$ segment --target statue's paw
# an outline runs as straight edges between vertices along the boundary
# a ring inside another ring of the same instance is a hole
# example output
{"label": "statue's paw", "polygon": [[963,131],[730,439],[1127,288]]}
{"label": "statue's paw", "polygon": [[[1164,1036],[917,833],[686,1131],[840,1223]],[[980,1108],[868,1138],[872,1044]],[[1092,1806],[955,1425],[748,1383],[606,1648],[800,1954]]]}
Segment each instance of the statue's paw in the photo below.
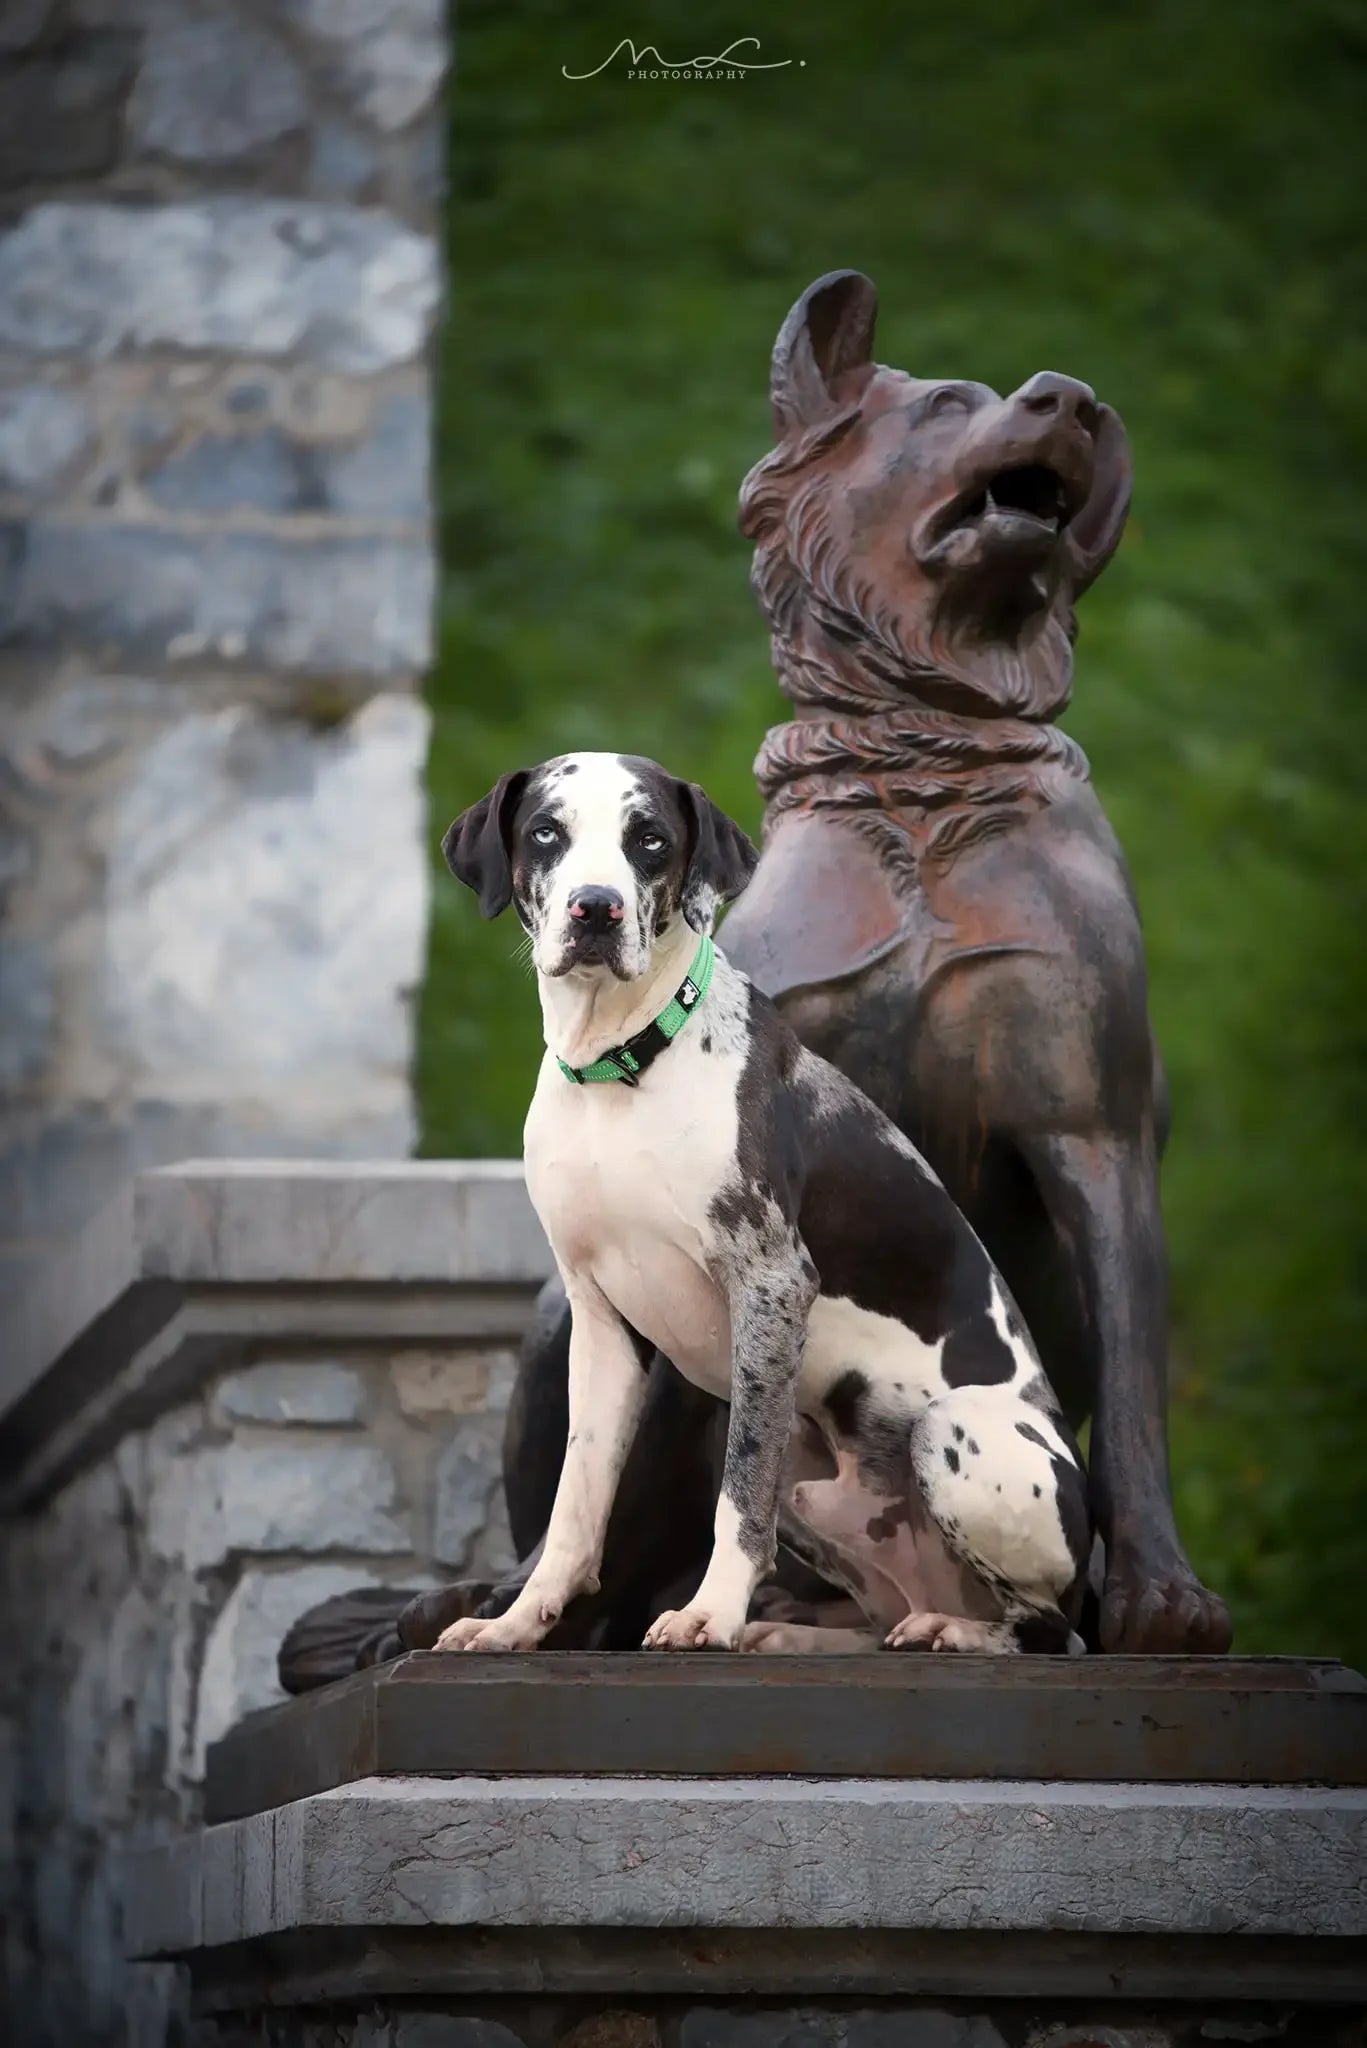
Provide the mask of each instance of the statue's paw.
{"label": "statue's paw", "polygon": [[371,1664],[401,1655],[406,1645],[395,1631],[397,1620],[416,1596],[407,1590],[389,1587],[364,1587],[331,1598],[308,1610],[289,1627],[278,1652],[278,1673],[283,1690],[295,1695],[322,1686]]}
{"label": "statue's paw", "polygon": [[433,1647],[439,1651],[523,1652],[536,1650],[546,1632],[546,1625],[537,1623],[530,1616],[516,1617],[510,1614],[495,1619],[463,1618],[454,1622],[441,1633]]}
{"label": "statue's paw", "polygon": [[493,1590],[488,1581],[462,1581],[432,1589],[412,1597],[397,1617],[396,1628],[403,1647],[408,1650],[434,1648],[444,1630],[460,1620],[474,1615]]}
{"label": "statue's paw", "polygon": [[1109,1565],[1101,1607],[1100,1634],[1102,1649],[1113,1654],[1220,1654],[1229,1651],[1234,1634],[1227,1606],[1220,1598],[1203,1586],[1181,1554],[1148,1559],[1133,1551],[1117,1550]]}
{"label": "statue's paw", "polygon": [[643,1649],[736,1649],[742,1630],[742,1622],[719,1617],[696,1605],[691,1605],[682,1610],[667,1610],[658,1617],[645,1636]]}
{"label": "statue's paw", "polygon": [[753,1595],[749,1611],[754,1623],[787,1622],[811,1619],[811,1604],[803,1601],[776,1581],[770,1580],[762,1584]]}
{"label": "statue's paw", "polygon": [[850,1654],[877,1650],[879,1636],[869,1629],[861,1614],[861,1626],[762,1621],[748,1623],[741,1632],[739,1647],[742,1651],[772,1654]]}
{"label": "statue's paw", "polygon": [[885,1648],[971,1654],[1011,1654],[1016,1648],[1013,1632],[1003,1624],[929,1611],[908,1613],[885,1637]]}
{"label": "statue's paw", "polygon": [[761,1620],[747,1623],[741,1632],[738,1645],[740,1650],[775,1654],[804,1652],[811,1647],[811,1639],[817,1632],[812,1627],[795,1622]]}

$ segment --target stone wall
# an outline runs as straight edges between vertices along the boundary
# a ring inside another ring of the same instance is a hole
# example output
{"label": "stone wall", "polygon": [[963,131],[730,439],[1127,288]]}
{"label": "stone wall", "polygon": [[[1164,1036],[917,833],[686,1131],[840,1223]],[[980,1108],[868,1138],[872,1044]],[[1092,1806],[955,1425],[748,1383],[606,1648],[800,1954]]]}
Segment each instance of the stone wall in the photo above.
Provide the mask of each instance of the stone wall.
{"label": "stone wall", "polygon": [[67,1240],[130,1168],[192,1153],[402,1154],[412,1142],[412,1004],[426,944],[425,715],[416,691],[431,649],[430,346],[438,305],[441,100],[448,34],[441,0],[7,0],[0,13],[0,1287],[44,1248]]}
{"label": "stone wall", "polygon": [[13,2048],[183,2048],[188,2005],[181,1972],[127,1961],[128,1854],[191,1828],[199,1817],[205,1748],[247,1710],[280,1698],[274,1663],[283,1633],[302,1611],[335,1593],[370,1584],[414,1588],[501,1571],[512,1559],[500,1483],[500,1447],[517,1348],[550,1257],[514,1162],[260,1163],[237,1160],[146,1172],[24,1287],[0,1353],[0,1628],[9,1650],[0,1673],[0,2039]]}
{"label": "stone wall", "polygon": [[176,1970],[125,1962],[123,1861],[129,1849],[194,1822],[206,1747],[246,1711],[280,1698],[274,1659],[286,1627],[308,1607],[350,1587],[387,1584],[418,1588],[463,1575],[486,1576],[512,1562],[498,1479],[498,1447],[515,1361],[506,1341],[436,1348],[247,1349],[239,1363],[137,1431],[6,1533],[0,1591],[9,1654],[0,1677],[0,1882],[6,1945],[0,2031],[17,2048],[43,2043],[162,2046],[184,2018],[185,1990]]}

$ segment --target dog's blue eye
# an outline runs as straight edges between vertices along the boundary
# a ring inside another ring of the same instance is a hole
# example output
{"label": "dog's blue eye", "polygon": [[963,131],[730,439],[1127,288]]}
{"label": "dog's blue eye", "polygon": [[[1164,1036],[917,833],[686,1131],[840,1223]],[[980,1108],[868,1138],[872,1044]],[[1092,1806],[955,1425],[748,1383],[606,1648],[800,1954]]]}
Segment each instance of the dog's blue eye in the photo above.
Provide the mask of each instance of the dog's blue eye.
{"label": "dog's blue eye", "polygon": [[557,842],[559,835],[555,827],[548,825],[533,827],[529,835],[534,844],[543,847],[548,847],[553,845]]}

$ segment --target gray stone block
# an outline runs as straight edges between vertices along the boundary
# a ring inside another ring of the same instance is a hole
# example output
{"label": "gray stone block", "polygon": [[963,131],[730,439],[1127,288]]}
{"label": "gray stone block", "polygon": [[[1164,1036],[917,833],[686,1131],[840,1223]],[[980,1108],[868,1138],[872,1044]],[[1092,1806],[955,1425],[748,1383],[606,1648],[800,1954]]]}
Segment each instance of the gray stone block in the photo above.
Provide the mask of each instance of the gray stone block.
{"label": "gray stone block", "polygon": [[241,533],[172,533],[150,528],[38,520],[29,526],[12,571],[8,619],[0,622],[0,640],[36,648],[81,644],[115,650],[143,662],[211,659],[291,670],[407,678],[422,670],[430,656],[435,564],[426,541],[370,538],[296,541]]}
{"label": "gray stone block", "polygon": [[146,1277],[173,1278],[183,1283],[412,1284],[538,1285],[553,1270],[550,1253],[526,1190],[521,1161],[291,1162],[285,1164],[223,1160],[185,1163],[140,1177],[135,1192],[137,1269]]}
{"label": "gray stone block", "polygon": [[[930,2009],[879,2011],[826,2011],[811,2008],[743,2009],[700,2006],[684,2014],[679,2024],[678,2048],[1008,2048],[1007,2038],[990,2019]],[[1090,2036],[1094,2048],[1103,2048],[1096,2036]],[[1057,2048],[1052,2034],[1048,2048]]]}
{"label": "gray stone block", "polygon": [[143,475],[143,488],[156,503],[169,509],[213,513],[246,509],[276,514],[321,509],[316,498],[309,498],[307,466],[300,450],[274,426],[252,434],[206,434]]}
{"label": "gray stone block", "polygon": [[467,1348],[442,1354],[418,1350],[401,1352],[391,1360],[391,1375],[400,1410],[420,1421],[449,1421],[455,1417],[486,1412],[506,1413],[517,1371],[517,1354],[508,1348]]}
{"label": "gray stone block", "polygon": [[40,493],[59,482],[92,443],[94,427],[87,407],[73,393],[44,386],[30,386],[0,393],[0,492]]}
{"label": "gray stone block", "polygon": [[443,1448],[436,1464],[432,1552],[438,1563],[459,1568],[468,1562],[472,1546],[489,1521],[495,1489],[500,1479],[501,1419],[482,1415],[466,1420]]}
{"label": "gray stone block", "polygon": [[272,425],[251,434],[206,434],[144,475],[144,488],[157,503],[170,509],[214,513],[244,509],[274,514],[315,513],[365,520],[425,521],[429,513],[428,479],[431,414],[426,394],[397,394],[380,402],[368,431],[355,443],[297,442]]}
{"label": "gray stone block", "polygon": [[378,211],[316,201],[291,202],[241,197],[134,208],[93,202],[49,203],[34,207],[0,241],[0,344],[39,355],[73,351],[100,357],[131,349],[166,347],[276,357],[296,353],[331,368],[363,373],[415,358],[430,332],[439,294],[435,244]]}
{"label": "gray stone block", "polygon": [[188,1453],[157,1476],[148,1512],[148,1540],[155,1554],[198,1572],[219,1567],[238,1554],[268,1555],[293,1552],[315,1555],[344,1552],[383,1556],[411,1551],[412,1537],[406,1513],[395,1509],[396,1475],[384,1453],[370,1444],[235,1444]]}
{"label": "gray stone block", "polygon": [[386,1112],[401,1126],[412,1042],[411,990],[422,978],[429,887],[422,780],[428,714],[414,698],[375,697],[347,722],[322,733],[245,706],[190,716],[167,729],[147,751],[96,835],[105,868],[104,965],[108,1037],[145,1087],[239,1103],[284,1098],[301,1130],[311,1105],[319,1132]]}
{"label": "gray stone block", "polygon": [[377,170],[377,154],[372,144],[347,125],[325,118],[315,124],[308,176],[309,190],[322,199],[354,198],[369,184]]}
{"label": "gray stone block", "polygon": [[194,1747],[196,1773],[202,1771],[206,1746],[220,1737],[245,1714],[284,1699],[277,1675],[277,1654],[287,1630],[307,1609],[355,1588],[379,1583],[374,1577],[355,1565],[315,1565],[283,1571],[249,1570],[242,1576],[210,1631],[200,1667]]}
{"label": "gray stone block", "polygon": [[[927,1931],[1234,1936],[1251,1957],[1261,1935],[1357,1936],[1367,1931],[1367,1792],[1343,1789],[840,1780],[417,1779],[369,1779],[204,1832],[202,1856],[239,1873],[210,1940],[231,1941],[310,1927],[892,1928]],[[166,1952],[149,1924],[141,1953]]]}
{"label": "gray stone block", "polygon": [[32,57],[0,79],[0,186],[20,186],[45,180],[91,176],[111,167],[118,150],[122,99],[134,68],[136,39],[122,33],[97,31],[68,41],[57,53]]}
{"label": "gray stone block", "polygon": [[369,1444],[298,1447],[283,1445],[229,1446],[217,1455],[217,1476],[221,1485],[221,1554],[299,1551],[316,1554],[343,1551],[380,1555],[402,1554],[412,1549],[412,1534],[406,1511],[395,1509],[397,1478],[384,1452]]}
{"label": "gray stone block", "polygon": [[432,427],[431,406],[427,393],[402,393],[380,401],[368,431],[355,445],[319,452],[325,509],[342,516],[358,519],[373,518],[422,521],[430,517],[429,474]]}
{"label": "gray stone block", "polygon": [[406,125],[431,102],[441,81],[447,58],[447,35],[443,0],[346,0],[285,0],[286,16],[315,41],[331,81],[378,128],[394,131]]}
{"label": "gray stone block", "polygon": [[364,1414],[364,1385],[356,1370],[324,1359],[259,1363],[220,1381],[216,1396],[219,1409],[232,1420],[277,1424],[339,1425],[359,1422]]}
{"label": "gray stone block", "polygon": [[32,939],[7,936],[0,948],[0,1065],[0,1093],[18,1089],[34,1081],[44,1070],[54,1049],[56,1005],[49,949]]}
{"label": "gray stone block", "polygon": [[153,25],[127,112],[129,134],[137,149],[192,163],[225,163],[238,160],[304,126],[308,111],[303,75],[285,47],[239,13],[217,10],[202,19],[178,20],[171,14]]}

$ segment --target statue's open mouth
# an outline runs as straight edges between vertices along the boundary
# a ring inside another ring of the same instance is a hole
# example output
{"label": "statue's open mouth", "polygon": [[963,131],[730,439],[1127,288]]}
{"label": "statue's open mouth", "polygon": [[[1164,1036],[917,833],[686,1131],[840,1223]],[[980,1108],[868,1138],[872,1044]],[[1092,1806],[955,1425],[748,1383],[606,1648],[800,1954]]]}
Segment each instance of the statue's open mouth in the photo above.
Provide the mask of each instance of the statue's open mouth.
{"label": "statue's open mouth", "polygon": [[1034,531],[1052,536],[1059,534],[1085,502],[1085,491],[1057,470],[1038,462],[999,469],[960,494],[943,512],[938,522],[938,540],[957,528],[990,524],[1004,531]]}
{"label": "statue's open mouth", "polygon": [[1041,464],[1029,464],[998,471],[962,502],[950,524],[955,525],[979,521],[997,514],[1029,521],[1058,534],[1080,506],[1080,501],[1059,473]]}
{"label": "statue's open mouth", "polygon": [[1051,555],[1065,529],[1085,504],[1090,483],[1080,460],[1074,473],[1039,460],[983,470],[931,518],[915,546],[921,562],[930,569],[966,569],[996,563],[1034,567]]}

